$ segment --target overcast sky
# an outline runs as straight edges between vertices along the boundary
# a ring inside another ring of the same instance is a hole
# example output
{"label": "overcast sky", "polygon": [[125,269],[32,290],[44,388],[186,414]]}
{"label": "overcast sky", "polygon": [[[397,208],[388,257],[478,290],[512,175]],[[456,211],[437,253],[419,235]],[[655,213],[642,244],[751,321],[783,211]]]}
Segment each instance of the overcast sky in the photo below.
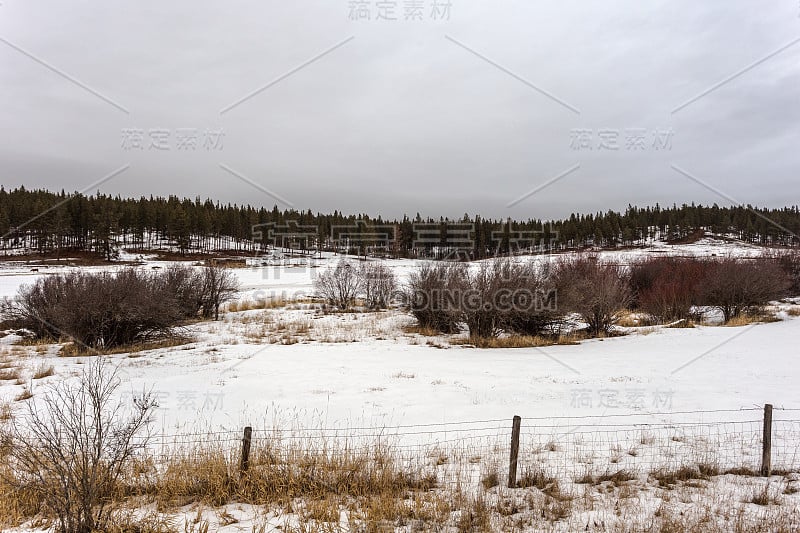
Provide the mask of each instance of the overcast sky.
{"label": "overcast sky", "polygon": [[425,0],[370,1],[326,0],[200,2],[196,0],[80,1],[2,0],[0,7],[0,162],[0,182],[7,188],[20,186],[140,196],[149,194],[210,197],[223,202],[400,216],[420,212],[423,216],[562,217],[571,213],[625,208],[626,204],[742,202],[776,207],[797,204],[800,197],[800,7],[796,0],[655,1]]}

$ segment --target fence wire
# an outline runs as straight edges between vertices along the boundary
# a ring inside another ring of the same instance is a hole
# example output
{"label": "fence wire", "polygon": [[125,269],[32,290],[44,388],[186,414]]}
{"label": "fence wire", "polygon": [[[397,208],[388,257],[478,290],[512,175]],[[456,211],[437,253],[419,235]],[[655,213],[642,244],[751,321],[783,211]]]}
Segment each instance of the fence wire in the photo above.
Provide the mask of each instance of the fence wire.
{"label": "fence wire", "polygon": [[[761,469],[763,426],[760,407],[747,409],[550,417],[522,417],[518,463],[518,477],[539,472],[558,479],[578,481],[589,476],[599,476],[622,472],[635,476],[646,476],[655,472],[674,471],[683,468],[701,468],[710,473],[756,473]],[[433,472],[440,485],[477,483],[491,472],[499,473],[503,479],[508,471],[512,422],[511,418],[378,427],[252,428],[250,459],[252,465],[312,464],[316,461],[336,461],[358,458],[369,463],[390,458],[407,471]],[[213,453],[226,457],[231,465],[238,464],[243,436],[240,430],[171,434],[157,434],[141,439],[152,462],[164,468],[177,458]],[[800,410],[775,409],[772,431],[772,470],[778,472],[800,472],[800,418],[793,418]]]}

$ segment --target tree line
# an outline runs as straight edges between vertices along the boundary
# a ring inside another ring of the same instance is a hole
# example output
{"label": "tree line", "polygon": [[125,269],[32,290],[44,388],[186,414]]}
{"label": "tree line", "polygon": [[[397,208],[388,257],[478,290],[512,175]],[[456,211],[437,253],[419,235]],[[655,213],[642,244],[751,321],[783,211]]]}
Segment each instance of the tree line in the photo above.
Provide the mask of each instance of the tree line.
{"label": "tree line", "polygon": [[0,247],[6,252],[26,251],[54,255],[77,251],[99,253],[109,261],[120,248],[137,251],[173,248],[182,254],[220,252],[257,252],[270,244],[299,251],[337,250],[363,254],[378,253],[399,257],[444,257],[456,254],[473,259],[538,249],[555,250],[643,245],[655,239],[679,241],[707,231],[762,245],[793,246],[800,244],[800,208],[796,206],[774,209],[743,206],[694,205],[641,207],[628,206],[624,212],[607,211],[590,214],[573,214],[563,220],[546,220],[531,217],[524,220],[501,220],[466,214],[459,219],[411,217],[390,220],[366,214],[320,213],[291,209],[268,208],[215,202],[209,199],[150,196],[136,199],[101,194],[89,195],[18,188],[9,191],[0,186]]}

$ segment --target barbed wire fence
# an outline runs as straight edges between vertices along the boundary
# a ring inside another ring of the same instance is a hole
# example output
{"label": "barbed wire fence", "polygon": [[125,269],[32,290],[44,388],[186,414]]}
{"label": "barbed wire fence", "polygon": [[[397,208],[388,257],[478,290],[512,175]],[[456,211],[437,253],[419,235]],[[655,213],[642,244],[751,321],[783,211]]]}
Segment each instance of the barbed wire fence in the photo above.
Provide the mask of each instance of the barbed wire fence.
{"label": "barbed wire fence", "polygon": [[525,486],[532,477],[582,483],[621,476],[632,479],[689,469],[708,475],[726,474],[765,475],[800,471],[800,409],[773,408],[769,403],[764,408],[548,417],[537,416],[377,427],[249,428],[221,431],[150,435],[148,451],[156,468],[166,468],[174,458],[211,452],[224,454],[232,468],[238,468],[239,473],[266,465],[303,466],[313,469],[319,461],[336,462],[348,458],[379,462],[390,458],[402,471],[433,477],[440,488],[478,486],[494,474],[497,483],[510,487]]}

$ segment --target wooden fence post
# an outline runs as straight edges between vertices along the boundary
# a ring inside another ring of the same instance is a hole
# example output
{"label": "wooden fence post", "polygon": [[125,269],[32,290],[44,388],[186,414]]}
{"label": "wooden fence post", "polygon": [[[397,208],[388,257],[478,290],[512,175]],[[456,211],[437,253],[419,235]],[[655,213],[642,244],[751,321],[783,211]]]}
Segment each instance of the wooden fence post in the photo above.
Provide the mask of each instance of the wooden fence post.
{"label": "wooden fence post", "polygon": [[510,459],[508,481],[508,488],[515,488],[517,480],[517,470],[519,447],[519,443],[521,423],[521,417],[515,415],[513,418],[511,444]]}
{"label": "wooden fence post", "polygon": [[773,408],[772,404],[765,404],[764,409],[763,431],[762,448],[762,452],[761,475],[766,477],[770,475],[771,471],[771,448],[772,426],[772,412]]}
{"label": "wooden fence post", "polygon": [[248,426],[244,428],[244,433],[242,441],[242,445],[240,467],[239,469],[242,474],[248,470],[249,464],[249,457],[251,444],[252,432],[252,427]]}

